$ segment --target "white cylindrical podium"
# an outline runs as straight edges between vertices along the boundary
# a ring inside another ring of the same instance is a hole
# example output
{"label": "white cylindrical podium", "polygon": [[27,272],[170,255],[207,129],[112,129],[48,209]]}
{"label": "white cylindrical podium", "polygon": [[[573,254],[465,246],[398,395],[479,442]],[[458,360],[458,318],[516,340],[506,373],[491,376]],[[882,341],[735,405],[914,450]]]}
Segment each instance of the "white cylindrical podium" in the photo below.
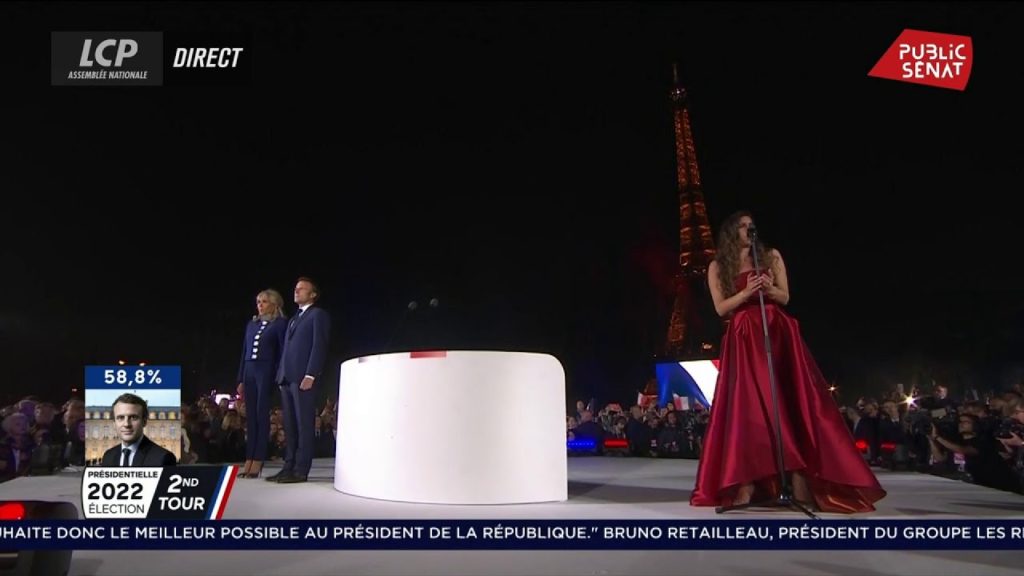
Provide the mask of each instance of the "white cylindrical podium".
{"label": "white cylindrical podium", "polygon": [[438,504],[506,504],[559,501],[567,500],[567,468],[565,414],[565,375],[560,362],[548,354],[489,351],[439,351],[394,353],[350,359],[341,364],[338,403],[338,426],[334,486],[340,492],[375,499]]}

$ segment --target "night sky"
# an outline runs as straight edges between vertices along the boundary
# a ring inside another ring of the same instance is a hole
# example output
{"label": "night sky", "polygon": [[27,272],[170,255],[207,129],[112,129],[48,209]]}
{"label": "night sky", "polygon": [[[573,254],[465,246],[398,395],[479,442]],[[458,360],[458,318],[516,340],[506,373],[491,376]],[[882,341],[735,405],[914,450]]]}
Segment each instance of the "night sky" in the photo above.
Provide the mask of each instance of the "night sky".
{"label": "night sky", "polygon": [[[674,61],[689,95],[694,134],[713,228],[735,209],[751,209],[765,241],[783,252],[789,272],[793,313],[824,373],[847,391],[875,391],[919,373],[985,389],[1019,377],[1024,299],[1015,199],[1022,179],[1020,30],[1024,11],[1019,5],[967,4],[398,4],[5,4],[1,8],[4,84],[0,310],[4,401],[32,393],[60,402],[82,381],[84,365],[142,361],[184,366],[186,398],[205,388],[233,389],[243,331],[259,289],[275,286],[288,300],[298,275],[317,278],[334,323],[327,393],[336,394],[337,364],[364,353],[431,347],[544,351],[557,356],[566,368],[570,398],[629,401],[652,373],[652,355],[665,339],[671,296],[662,282],[676,261],[678,226],[670,89]],[[49,41],[53,30],[159,30],[170,33],[252,37],[253,79],[245,86],[50,87]],[[904,28],[972,36],[976,56],[965,93],[868,77],[867,73]],[[409,301],[421,307],[402,320]]]}

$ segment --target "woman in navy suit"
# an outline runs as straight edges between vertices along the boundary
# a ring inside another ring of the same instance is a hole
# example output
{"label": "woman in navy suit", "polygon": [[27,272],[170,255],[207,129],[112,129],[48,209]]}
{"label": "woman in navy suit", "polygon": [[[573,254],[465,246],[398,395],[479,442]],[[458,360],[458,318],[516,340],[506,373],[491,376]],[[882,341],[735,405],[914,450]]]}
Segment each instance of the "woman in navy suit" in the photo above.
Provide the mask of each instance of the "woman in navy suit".
{"label": "woman in navy suit", "polygon": [[245,465],[238,478],[259,478],[267,453],[270,423],[271,399],[274,381],[281,358],[288,321],[283,312],[283,298],[276,290],[268,289],[259,293],[256,299],[257,313],[246,326],[238,375],[238,393],[245,399],[247,429]]}

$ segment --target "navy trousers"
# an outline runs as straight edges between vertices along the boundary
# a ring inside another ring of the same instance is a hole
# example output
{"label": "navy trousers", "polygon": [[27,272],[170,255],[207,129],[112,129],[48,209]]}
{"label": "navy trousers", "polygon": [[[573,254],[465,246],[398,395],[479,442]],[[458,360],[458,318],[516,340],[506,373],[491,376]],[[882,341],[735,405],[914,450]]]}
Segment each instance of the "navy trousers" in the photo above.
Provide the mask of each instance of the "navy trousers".
{"label": "navy trousers", "polygon": [[286,451],[285,460],[282,470],[301,476],[307,476],[311,468],[314,450],[315,422],[315,386],[305,391],[299,389],[299,382],[284,382],[280,387],[282,401],[282,409],[286,433]]}
{"label": "navy trousers", "polygon": [[245,366],[243,383],[246,406],[247,437],[246,442],[246,460],[264,461],[267,456],[270,427],[270,417],[273,386],[274,370],[271,362],[258,361],[248,361]]}

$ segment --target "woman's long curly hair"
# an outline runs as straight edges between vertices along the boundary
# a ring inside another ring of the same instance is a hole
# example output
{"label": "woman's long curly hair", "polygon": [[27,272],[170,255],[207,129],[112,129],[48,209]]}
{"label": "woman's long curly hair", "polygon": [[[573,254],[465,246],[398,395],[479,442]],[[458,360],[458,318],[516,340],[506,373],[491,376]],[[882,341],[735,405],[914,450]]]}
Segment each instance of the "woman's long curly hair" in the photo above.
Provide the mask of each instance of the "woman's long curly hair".
{"label": "woman's long curly hair", "polygon": [[[752,217],[749,211],[738,211],[729,216],[722,224],[719,231],[715,260],[718,264],[719,280],[724,297],[728,298],[736,293],[735,278],[739,273],[743,263],[741,259],[743,247],[742,247],[739,233],[742,217]],[[763,269],[770,270],[773,263],[771,259],[771,251],[758,242],[756,246],[758,261]]]}

